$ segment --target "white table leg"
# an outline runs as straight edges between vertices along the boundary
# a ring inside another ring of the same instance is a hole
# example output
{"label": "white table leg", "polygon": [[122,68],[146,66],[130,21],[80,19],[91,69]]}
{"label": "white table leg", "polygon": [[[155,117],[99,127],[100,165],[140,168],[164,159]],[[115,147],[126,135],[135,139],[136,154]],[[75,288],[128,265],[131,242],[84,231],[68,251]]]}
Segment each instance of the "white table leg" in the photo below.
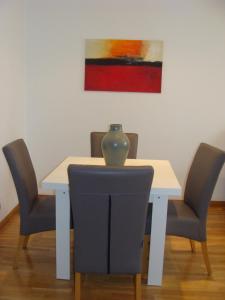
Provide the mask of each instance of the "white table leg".
{"label": "white table leg", "polygon": [[70,280],[70,202],[69,195],[68,191],[57,190],[56,193],[56,279],[65,279]]}
{"label": "white table leg", "polygon": [[155,285],[160,286],[162,283],[163,268],[164,256],[165,239],[166,231],[167,212],[168,200],[168,196],[164,195],[154,195],[153,198],[152,221],[151,233],[150,240],[149,266],[148,271],[148,276],[147,285]]}

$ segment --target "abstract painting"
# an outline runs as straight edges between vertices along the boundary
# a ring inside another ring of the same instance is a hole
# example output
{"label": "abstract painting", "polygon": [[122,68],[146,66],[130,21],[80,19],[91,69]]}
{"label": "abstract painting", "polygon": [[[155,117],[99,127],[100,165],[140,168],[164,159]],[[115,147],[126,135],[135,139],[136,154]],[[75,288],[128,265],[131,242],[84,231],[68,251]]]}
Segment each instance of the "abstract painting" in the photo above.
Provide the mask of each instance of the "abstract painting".
{"label": "abstract painting", "polygon": [[104,39],[87,39],[85,46],[85,81],[84,88],[88,91],[106,91],[129,92],[138,92],[159,93],[161,92],[162,70],[162,62],[163,42],[155,40],[126,40]]}

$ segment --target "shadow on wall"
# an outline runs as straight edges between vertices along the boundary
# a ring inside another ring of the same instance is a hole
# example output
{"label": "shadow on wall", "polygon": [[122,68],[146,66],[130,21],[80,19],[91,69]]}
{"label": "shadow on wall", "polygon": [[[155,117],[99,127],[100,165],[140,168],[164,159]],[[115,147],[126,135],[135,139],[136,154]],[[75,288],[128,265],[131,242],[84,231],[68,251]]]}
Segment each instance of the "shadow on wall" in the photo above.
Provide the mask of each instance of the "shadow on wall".
{"label": "shadow on wall", "polygon": [[[225,201],[225,165],[224,165],[219,176],[218,181],[216,186],[215,191],[212,198],[214,200],[221,201]],[[224,151],[225,151],[225,130],[216,135],[212,136],[212,139],[208,139],[206,142]]]}

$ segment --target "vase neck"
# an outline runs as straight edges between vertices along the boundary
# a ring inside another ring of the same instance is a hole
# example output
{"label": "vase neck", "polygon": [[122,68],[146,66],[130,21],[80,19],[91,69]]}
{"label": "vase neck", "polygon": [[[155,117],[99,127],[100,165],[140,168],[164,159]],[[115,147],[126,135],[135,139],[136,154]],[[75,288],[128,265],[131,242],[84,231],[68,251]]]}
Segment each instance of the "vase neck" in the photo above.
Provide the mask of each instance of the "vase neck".
{"label": "vase neck", "polygon": [[122,125],[120,124],[111,124],[110,127],[110,131],[122,131]]}

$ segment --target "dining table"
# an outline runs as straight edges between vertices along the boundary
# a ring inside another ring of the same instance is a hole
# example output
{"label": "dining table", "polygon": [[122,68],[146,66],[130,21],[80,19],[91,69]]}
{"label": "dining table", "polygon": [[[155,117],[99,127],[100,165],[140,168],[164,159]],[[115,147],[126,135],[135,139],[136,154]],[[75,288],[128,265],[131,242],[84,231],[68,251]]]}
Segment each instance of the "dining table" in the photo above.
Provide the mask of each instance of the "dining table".
{"label": "dining table", "polygon": [[[154,285],[158,286],[162,285],[163,272],[164,254],[166,232],[167,214],[168,201],[169,197],[181,197],[181,188],[170,162],[166,160],[134,159],[126,159],[125,166],[152,166],[154,170],[154,175],[149,200],[152,205],[152,210],[151,229],[149,255],[149,260],[147,282],[148,285]],[[71,156],[66,158],[44,178],[41,185],[43,189],[54,191],[56,196],[56,279],[62,279],[69,280],[71,275],[70,250],[70,223],[71,213],[69,191],[69,186],[67,169],[70,164],[83,165],[105,165],[104,158],[84,157]]]}

